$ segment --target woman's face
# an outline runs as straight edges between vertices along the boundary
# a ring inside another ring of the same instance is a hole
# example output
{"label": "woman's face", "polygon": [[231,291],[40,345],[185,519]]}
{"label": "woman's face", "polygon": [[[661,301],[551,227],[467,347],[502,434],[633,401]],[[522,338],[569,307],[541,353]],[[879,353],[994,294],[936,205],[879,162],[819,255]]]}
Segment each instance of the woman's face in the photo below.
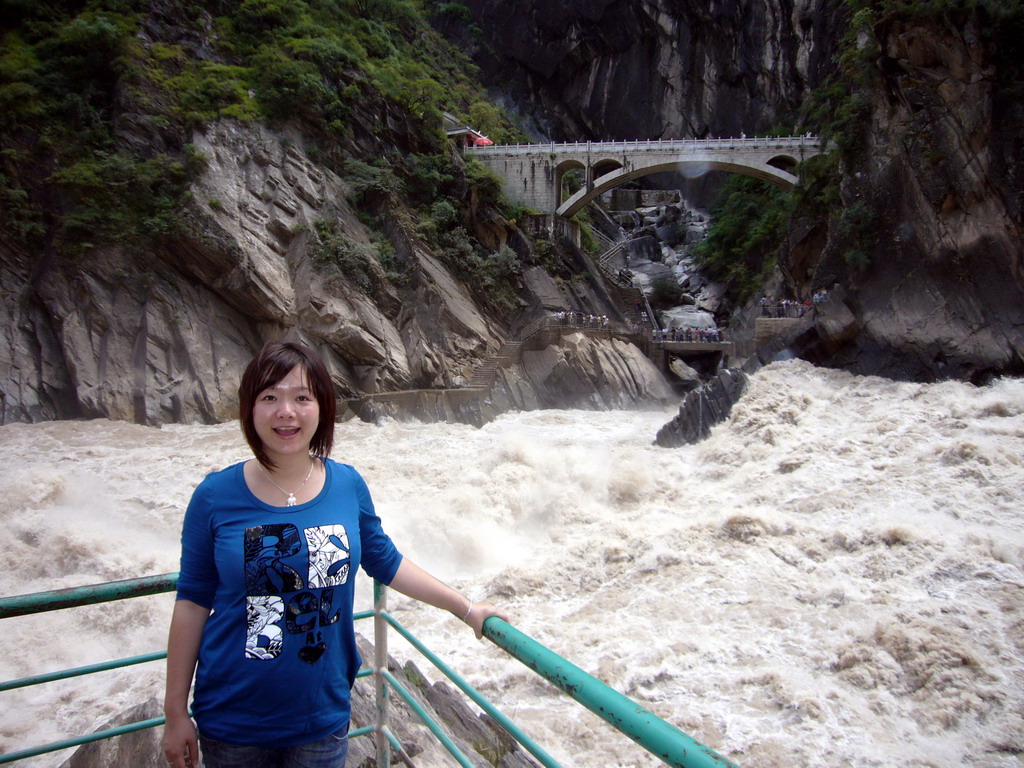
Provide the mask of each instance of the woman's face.
{"label": "woman's face", "polygon": [[253,424],[265,450],[275,464],[291,456],[308,455],[310,444],[318,428],[320,409],[314,393],[309,387],[304,370],[301,365],[297,365],[280,381],[259,393],[253,407]]}

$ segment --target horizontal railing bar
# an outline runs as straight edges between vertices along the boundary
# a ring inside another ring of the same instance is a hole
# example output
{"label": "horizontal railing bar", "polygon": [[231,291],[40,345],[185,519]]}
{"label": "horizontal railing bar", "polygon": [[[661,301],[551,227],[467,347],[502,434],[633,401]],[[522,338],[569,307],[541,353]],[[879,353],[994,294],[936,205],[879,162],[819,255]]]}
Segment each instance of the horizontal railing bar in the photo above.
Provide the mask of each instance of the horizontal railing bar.
{"label": "horizontal railing bar", "polygon": [[485,621],[484,634],[497,645],[535,672],[542,676],[673,768],[738,768],[734,763],[710,749],[573,664],[497,617],[490,617]]}
{"label": "horizontal railing bar", "polygon": [[459,688],[528,751],[547,768],[561,768],[560,764],[536,743],[471,685],[461,677],[390,614],[386,612],[382,614],[385,620]]}
{"label": "horizontal railing bar", "polygon": [[169,573],[160,575],[79,587],[12,596],[0,598],[0,619],[27,615],[61,609],[175,591],[178,573]]}
{"label": "horizontal railing bar", "polygon": [[676,152],[681,150],[694,152],[723,149],[770,149],[788,147],[807,147],[820,148],[822,144],[820,137],[811,136],[774,137],[729,137],[701,139],[634,140],[621,141],[557,142],[530,144],[500,144],[464,147],[467,154],[493,155],[512,154],[525,154],[562,151],[584,152],[624,150],[662,150]]}
{"label": "horizontal railing bar", "polygon": [[380,671],[389,684],[414,711],[424,724],[445,747],[461,766],[465,768],[474,768],[473,764],[462,752],[419,703],[411,695],[394,676],[391,672],[385,669]]}
{"label": "horizontal railing bar", "polygon": [[[61,750],[108,738],[163,725],[165,721],[165,717],[158,717],[101,731],[85,736],[68,739],[12,753],[0,755],[0,764],[2,764]],[[374,732],[373,725],[350,732],[349,737],[354,738]],[[357,674],[357,678],[371,676],[374,672],[369,669],[362,669]],[[139,656],[140,662],[167,657],[165,652],[160,652],[152,655],[154,659],[144,659]]]}
{"label": "horizontal railing bar", "polygon": [[163,716],[99,731],[88,735],[56,742],[15,752],[0,755],[0,764],[10,763],[19,760],[65,749],[154,727],[162,725],[166,720]]}
{"label": "horizontal railing bar", "polygon": [[166,658],[166,651],[161,651],[130,657],[64,670],[4,682],[0,682],[0,692],[28,686],[50,682],[139,664]]}

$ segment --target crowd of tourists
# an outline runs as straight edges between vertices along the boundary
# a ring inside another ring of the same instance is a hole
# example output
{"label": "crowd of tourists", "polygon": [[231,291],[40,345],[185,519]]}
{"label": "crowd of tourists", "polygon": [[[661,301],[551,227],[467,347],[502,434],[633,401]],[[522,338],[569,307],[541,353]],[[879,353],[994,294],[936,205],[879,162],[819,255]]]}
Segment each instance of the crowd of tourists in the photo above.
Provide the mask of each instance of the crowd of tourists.
{"label": "crowd of tourists", "polygon": [[803,317],[806,312],[811,309],[811,302],[809,298],[806,302],[788,299],[783,299],[776,301],[772,301],[765,297],[760,300],[761,317],[774,318],[796,318]]}
{"label": "crowd of tourists", "polygon": [[594,328],[604,328],[608,326],[609,322],[609,318],[603,315],[599,316],[575,310],[558,311],[555,315],[560,325],[573,327]]}
{"label": "crowd of tourists", "polygon": [[824,303],[829,294],[829,289],[819,289],[809,298],[803,301],[784,299],[774,301],[762,296],[760,302],[761,316],[777,318],[797,318],[802,317],[811,309]]}
{"label": "crowd of tourists", "polygon": [[673,327],[652,330],[646,322],[642,321],[633,323],[633,330],[638,334],[657,342],[713,343],[720,343],[725,340],[722,329],[716,328],[707,328]]}
{"label": "crowd of tourists", "polygon": [[716,327],[710,328],[672,327],[654,331],[653,336],[654,341],[663,341],[697,343],[719,343],[723,341],[722,330]]}
{"label": "crowd of tourists", "polygon": [[650,338],[654,341],[681,341],[693,344],[718,344],[725,340],[721,328],[674,328],[653,329]]}

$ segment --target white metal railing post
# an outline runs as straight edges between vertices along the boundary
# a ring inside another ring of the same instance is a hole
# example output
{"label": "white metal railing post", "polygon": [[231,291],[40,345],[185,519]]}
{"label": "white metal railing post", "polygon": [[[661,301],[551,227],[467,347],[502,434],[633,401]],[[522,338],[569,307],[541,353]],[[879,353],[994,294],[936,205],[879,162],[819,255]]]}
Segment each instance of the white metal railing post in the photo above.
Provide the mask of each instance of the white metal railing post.
{"label": "white metal railing post", "polygon": [[374,580],[374,678],[376,709],[375,737],[377,757],[377,765],[381,768],[390,768],[391,747],[385,731],[388,720],[388,709],[387,686],[384,674],[387,668],[388,653],[387,642],[387,624],[384,614],[387,609],[387,587]]}

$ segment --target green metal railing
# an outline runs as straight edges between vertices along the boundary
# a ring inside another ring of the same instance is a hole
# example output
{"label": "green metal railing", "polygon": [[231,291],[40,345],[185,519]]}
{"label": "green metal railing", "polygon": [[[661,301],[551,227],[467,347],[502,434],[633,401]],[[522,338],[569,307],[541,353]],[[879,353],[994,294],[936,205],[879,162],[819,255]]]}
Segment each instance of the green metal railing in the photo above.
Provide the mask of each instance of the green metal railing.
{"label": "green metal railing", "polygon": [[[673,768],[738,768],[734,764],[495,616],[485,622],[484,635],[496,645],[546,679]],[[373,734],[376,743],[378,767],[390,768],[392,752],[405,759],[401,744],[388,727],[389,693],[400,696],[461,766],[472,768],[473,763],[387,668],[388,627],[399,633],[540,763],[547,768],[562,766],[386,611],[387,589],[375,582],[373,610],[354,614],[355,620],[374,619],[374,667],[361,669],[357,678],[373,677],[376,695],[376,723],[349,731],[352,738]],[[90,586],[0,598],[0,619],[104,602],[175,591],[178,573]],[[0,755],[0,765],[162,725],[165,718],[159,717]],[[161,651],[4,682],[0,682],[0,692],[165,659],[166,651]]]}

